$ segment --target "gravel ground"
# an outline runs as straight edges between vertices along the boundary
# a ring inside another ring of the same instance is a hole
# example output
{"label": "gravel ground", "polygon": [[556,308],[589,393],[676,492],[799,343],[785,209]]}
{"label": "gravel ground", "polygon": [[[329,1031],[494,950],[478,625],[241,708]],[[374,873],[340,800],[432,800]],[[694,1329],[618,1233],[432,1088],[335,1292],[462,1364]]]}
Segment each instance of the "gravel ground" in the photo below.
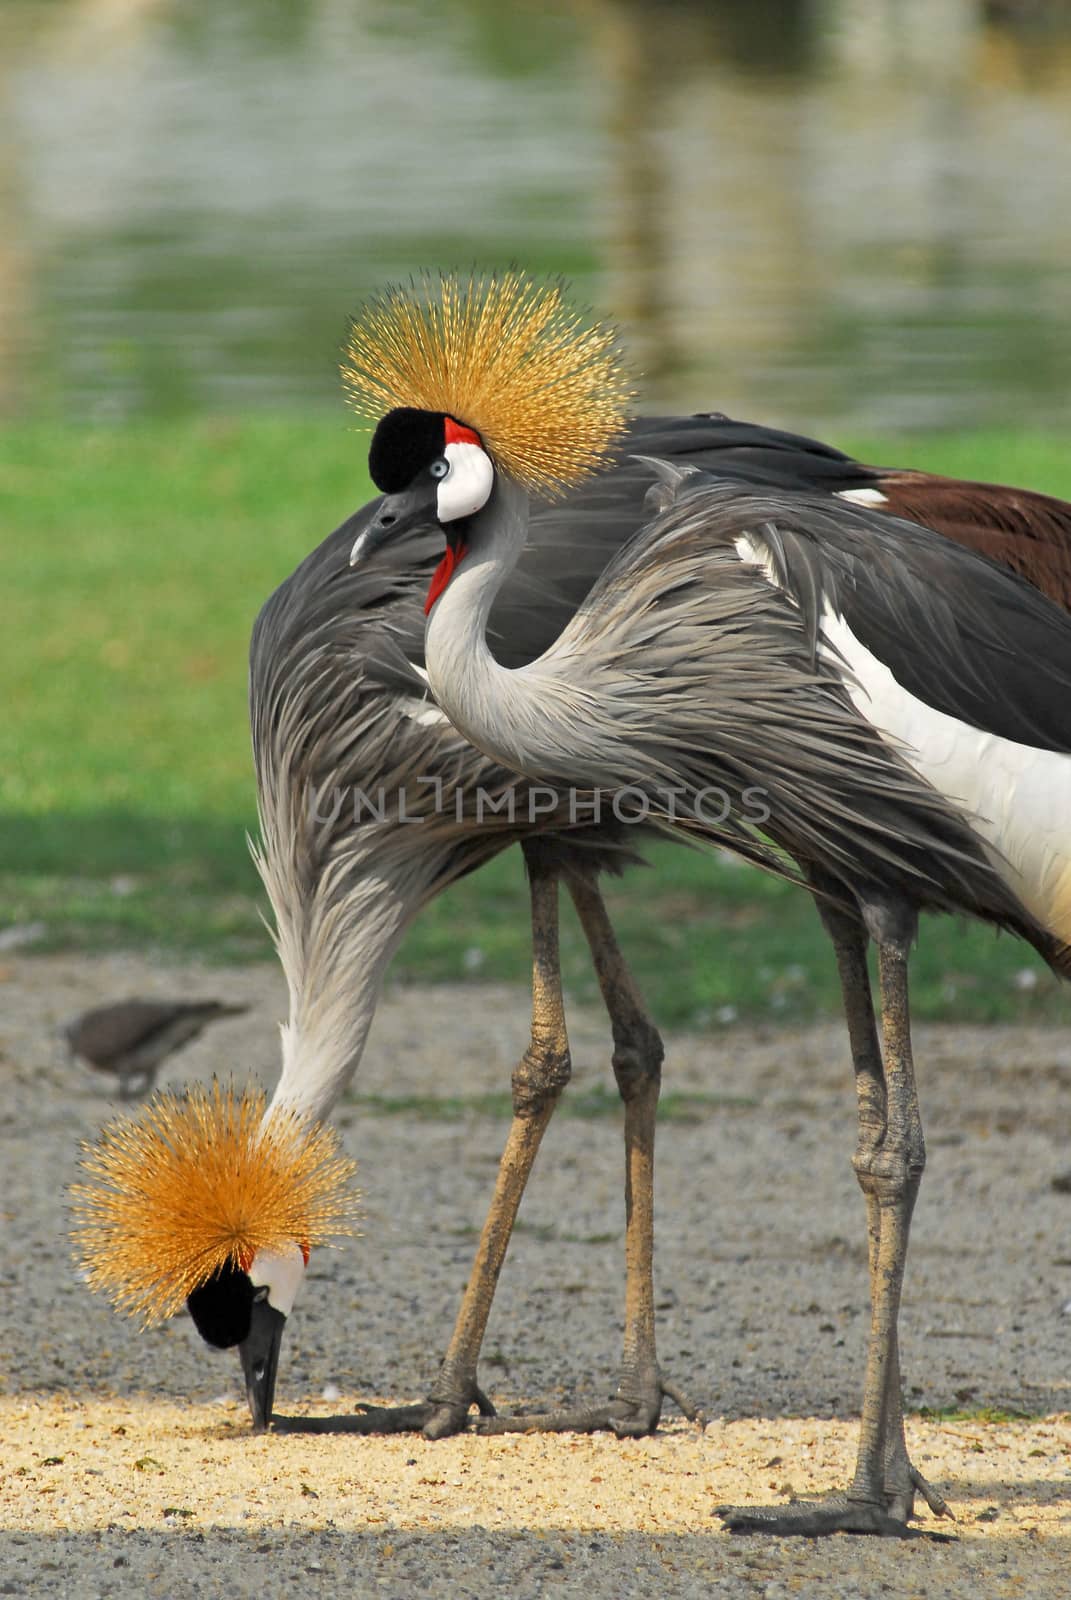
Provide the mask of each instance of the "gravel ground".
{"label": "gravel ground", "polygon": [[[916,1219],[902,1326],[909,1406],[961,1409],[967,1419],[909,1418],[915,1461],[955,1505],[957,1542],[731,1540],[711,1513],[718,1503],[814,1494],[847,1479],[853,1455],[866,1323],[862,1207],[847,1161],[854,1135],[850,1073],[839,1028],[670,1038],[665,1087],[709,1097],[660,1131],[658,1296],[661,1361],[713,1419],[703,1431],[672,1416],[653,1440],[522,1436],[444,1440],[249,1435],[234,1354],[210,1355],[184,1318],[146,1335],[118,1319],[74,1278],[65,1237],[64,1198],[79,1144],[115,1111],[108,1082],[65,1060],[54,1029],[83,1006],[129,995],[212,995],[251,1002],[250,1015],[222,1023],[175,1060],[169,1081],[276,1075],[283,986],[275,968],[175,970],[130,957],[9,959],[0,970],[0,1151],[5,1245],[0,1264],[0,1595],[284,1595],[312,1581],[326,1593],[490,1595],[503,1586],[518,1594],[791,1596],[796,1594],[1060,1597],[1071,1595],[1071,1315],[1071,1197],[1051,1185],[1070,1165],[1071,1042],[1046,1029],[920,1028],[916,1045],[931,1157]],[[285,1413],[344,1414],[361,1399],[417,1399],[434,1373],[456,1309],[507,1124],[473,1110],[439,1118],[343,1106],[338,1117],[365,1188],[364,1236],[315,1257],[284,1347],[276,1405]],[[621,1330],[622,1161],[617,1120],[559,1117],[547,1135],[491,1318],[481,1377],[499,1405],[598,1399],[611,1389]],[[356,1088],[364,1096],[473,1096],[504,1087],[525,1037],[526,995],[515,989],[397,990],[385,1000]],[[571,1015],[576,1086],[607,1080],[605,1028],[597,1012]],[[1017,1410],[1022,1419],[990,1423],[982,1408]]]}

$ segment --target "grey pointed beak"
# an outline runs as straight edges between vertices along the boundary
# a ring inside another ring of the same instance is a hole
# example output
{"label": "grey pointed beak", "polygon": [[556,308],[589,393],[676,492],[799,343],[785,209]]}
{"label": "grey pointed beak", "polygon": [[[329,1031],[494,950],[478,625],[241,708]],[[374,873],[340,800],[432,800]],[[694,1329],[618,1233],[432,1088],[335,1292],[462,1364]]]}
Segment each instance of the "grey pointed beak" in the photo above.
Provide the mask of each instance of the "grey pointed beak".
{"label": "grey pointed beak", "polygon": [[278,1362],[286,1316],[265,1300],[254,1301],[249,1334],[239,1346],[254,1434],[267,1431],[271,1421]]}
{"label": "grey pointed beak", "polygon": [[417,527],[424,527],[430,532],[438,528],[434,492],[430,492],[427,485],[421,484],[382,499],[372,519],[358,535],[351,549],[349,564],[351,568],[363,562],[388,540],[402,535]]}

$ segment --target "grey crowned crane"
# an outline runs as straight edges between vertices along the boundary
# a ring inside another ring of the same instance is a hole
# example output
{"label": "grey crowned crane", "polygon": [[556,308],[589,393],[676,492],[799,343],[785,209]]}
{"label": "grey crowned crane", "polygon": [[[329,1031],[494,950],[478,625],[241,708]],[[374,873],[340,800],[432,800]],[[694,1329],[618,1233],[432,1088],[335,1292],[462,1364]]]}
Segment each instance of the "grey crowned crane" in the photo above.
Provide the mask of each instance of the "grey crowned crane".
{"label": "grey crowned crane", "polygon": [[[563,306],[560,292],[513,274],[387,291],[353,327],[346,376],[359,408],[380,418],[369,454],[373,477],[387,497],[354,543],[351,560],[360,565],[414,523],[440,522],[447,548],[428,593],[425,662],[432,691],[461,734],[503,767],[566,791],[640,792],[645,814],[690,837],[704,835],[807,883],[815,893],[839,963],[856,1076],[859,1136],[853,1164],[867,1203],[872,1315],[857,1469],[849,1491],[817,1506],[723,1509],[734,1531],[906,1533],[918,1492],[939,1515],[948,1507],[909,1461],[902,1425],[897,1320],[911,1217],[926,1157],[910,1047],[907,965],[920,910],[965,913],[1016,933],[1064,977],[1071,965],[1071,620],[1027,583],[926,529],[846,501],[744,487],[699,471],[651,462],[660,483],[648,522],[614,558],[556,641],[520,668],[496,660],[487,639],[491,610],[529,535],[529,495],[565,488],[596,468],[620,427],[625,387],[610,334],[586,327]],[[869,937],[878,947],[882,1043],[878,1038],[865,955]],[[760,832],[744,799],[757,792],[767,805]],[[712,821],[704,795],[728,800]]]}
{"label": "grey crowned crane", "polygon": [[[614,1070],[625,1105],[626,1181],[630,1195],[626,1228],[626,1359],[614,1401],[567,1418],[573,1426],[646,1432],[657,1424],[664,1390],[656,1360],[651,1289],[651,1166],[662,1044],[614,939],[598,885],[599,874],[627,866],[643,829],[573,824],[565,807],[530,818],[526,786],[459,737],[429,697],[423,676],[424,593],[442,547],[435,519],[401,531],[356,570],[348,567],[349,549],[378,512],[375,503],[356,512],[307,557],[266,603],[254,628],[250,664],[250,707],[261,825],[259,864],[272,904],[292,1004],[283,1037],[283,1069],[266,1124],[289,1107],[314,1123],[327,1117],[358,1065],[391,954],[420,909],[444,888],[516,841],[524,850],[531,890],[534,956],[532,1039],[513,1075],[515,1116],[480,1245],[449,1348],[426,1402],[365,1413],[353,1429],[421,1428],[433,1438],[460,1429],[481,1397],[476,1370],[483,1331],[524,1183],[571,1068],[556,948],[558,887],[563,881],[579,912],[611,1019]],[[713,415],[633,421],[600,474],[557,501],[533,502],[528,545],[495,602],[491,622],[497,656],[506,666],[521,666],[551,645],[610,559],[646,519],[645,498],[657,479],[647,457],[708,469],[755,486],[853,496],[900,507],[908,487],[919,512],[970,544],[1005,541],[1005,553],[1052,593],[1071,592],[1071,507],[1030,492],[871,468],[810,439]],[[311,1222],[293,1222],[278,1269],[266,1244],[253,1266],[254,1235],[243,1234],[210,1273],[197,1236],[185,1240],[194,1253],[193,1280],[154,1231],[160,1220],[134,1218],[121,1204],[143,1179],[128,1162],[122,1176],[105,1180],[115,1205],[92,1213],[79,1241],[97,1283],[132,1310],[155,1317],[190,1295],[190,1309],[209,1342],[240,1349],[255,1429],[270,1423],[283,1321],[297,1291]],[[219,1118],[226,1129],[237,1112],[220,1104],[182,1136],[183,1163],[166,1180],[199,1191],[204,1145]],[[163,1272],[152,1306],[131,1302],[123,1284]],[[256,1160],[241,1169],[254,1191],[240,1207],[257,1223]],[[514,817],[477,802],[479,792],[497,802],[513,787]]]}

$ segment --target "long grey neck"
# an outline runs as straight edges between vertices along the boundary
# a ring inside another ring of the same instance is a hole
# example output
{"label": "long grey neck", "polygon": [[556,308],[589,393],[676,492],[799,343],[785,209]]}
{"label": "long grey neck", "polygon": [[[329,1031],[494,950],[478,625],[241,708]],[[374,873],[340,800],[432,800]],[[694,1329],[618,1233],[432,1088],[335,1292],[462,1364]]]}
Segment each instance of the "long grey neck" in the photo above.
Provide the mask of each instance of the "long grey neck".
{"label": "long grey neck", "polygon": [[318,1121],[327,1117],[347,1086],[360,1062],[390,961],[420,901],[420,895],[404,896],[389,882],[371,872],[365,880],[349,888],[341,905],[325,905],[294,941],[280,939],[280,952],[290,991],[290,1017],[281,1029],[283,1070],[268,1109],[268,1117],[283,1107]]}
{"label": "long grey neck", "polygon": [[487,506],[469,522],[468,550],[429,616],[425,639],[426,671],[434,695],[456,728],[487,755],[515,770],[524,770],[524,758],[532,753],[520,746],[514,728],[530,720],[539,662],[521,672],[504,669],[495,659],[485,639],[492,604],[523,551],[528,529],[529,513],[527,492],[500,473]]}

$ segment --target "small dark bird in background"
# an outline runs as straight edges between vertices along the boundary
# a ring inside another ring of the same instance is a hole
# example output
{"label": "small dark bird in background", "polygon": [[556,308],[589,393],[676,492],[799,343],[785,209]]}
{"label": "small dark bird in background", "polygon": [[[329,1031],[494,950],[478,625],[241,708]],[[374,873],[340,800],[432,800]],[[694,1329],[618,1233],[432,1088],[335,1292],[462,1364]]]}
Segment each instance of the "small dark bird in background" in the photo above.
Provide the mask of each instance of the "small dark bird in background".
{"label": "small dark bird in background", "polygon": [[116,1073],[119,1080],[119,1098],[126,1100],[142,1097],[152,1089],[157,1070],[166,1057],[198,1037],[208,1023],[222,1017],[241,1014],[250,1009],[245,1005],[212,1001],[176,1001],[129,999],[88,1010],[67,1025],[64,1032],[72,1054],[99,1071]]}

